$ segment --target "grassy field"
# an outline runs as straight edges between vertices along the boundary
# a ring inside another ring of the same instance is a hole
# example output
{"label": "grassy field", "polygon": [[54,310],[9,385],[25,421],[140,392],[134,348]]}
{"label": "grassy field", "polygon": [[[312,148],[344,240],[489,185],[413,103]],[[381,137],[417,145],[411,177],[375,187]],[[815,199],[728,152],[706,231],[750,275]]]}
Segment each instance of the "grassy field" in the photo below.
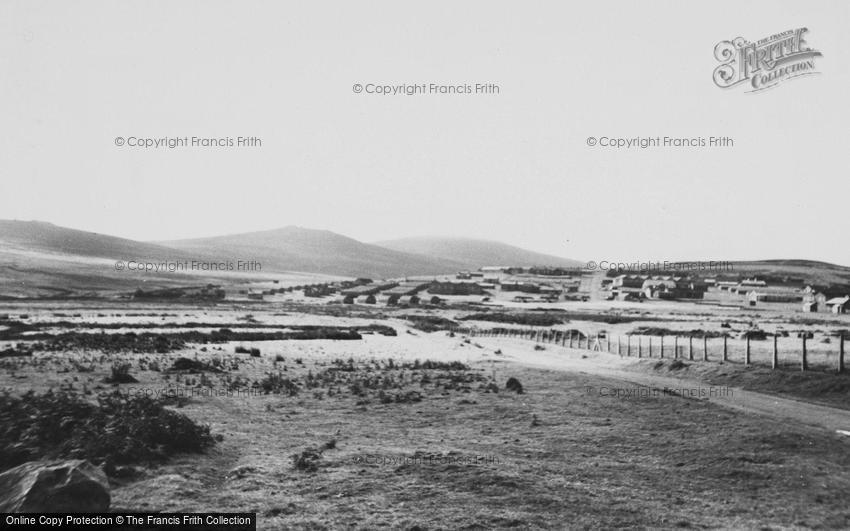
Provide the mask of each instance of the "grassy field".
{"label": "grassy field", "polygon": [[[415,330],[408,321],[312,316],[324,323],[390,323],[399,336],[365,335],[360,341],[270,341],[187,346],[172,353],[106,354],[81,351],[46,353],[3,359],[0,386],[15,393],[61,389],[92,401],[97,394],[117,390],[126,395],[172,395],[167,408],[209,428],[218,441],[202,454],[176,454],[164,463],[130,463],[111,479],[114,510],[163,511],[229,510],[258,512],[261,529],[391,528],[396,529],[586,528],[845,528],[850,526],[850,509],[845,500],[850,471],[847,437],[725,409],[710,403],[668,395],[615,398],[598,394],[598,388],[630,388],[626,382],[562,370],[531,368],[517,362],[534,353],[533,342],[514,342],[503,355],[497,341]],[[103,381],[123,362],[136,383],[110,384]],[[193,370],[171,370],[180,356],[201,364]],[[505,389],[509,377],[522,382],[522,394]],[[232,313],[205,317],[229,323],[240,318]],[[566,356],[585,357],[581,351],[564,351]],[[194,314],[181,320],[201,320]]]}

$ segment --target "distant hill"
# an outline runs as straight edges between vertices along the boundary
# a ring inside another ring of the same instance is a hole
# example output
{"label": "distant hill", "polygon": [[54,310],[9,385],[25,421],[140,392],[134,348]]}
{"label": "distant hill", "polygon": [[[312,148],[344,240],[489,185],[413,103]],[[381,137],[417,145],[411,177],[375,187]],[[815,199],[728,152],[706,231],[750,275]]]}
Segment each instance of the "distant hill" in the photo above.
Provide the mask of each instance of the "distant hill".
{"label": "distant hill", "polygon": [[463,269],[477,269],[483,266],[551,266],[569,267],[584,266],[583,262],[535,252],[498,242],[478,239],[438,237],[414,237],[377,242],[375,244],[392,250],[423,255],[444,260],[448,260],[461,265]]}
{"label": "distant hill", "polygon": [[[332,232],[292,226],[271,230],[205,238],[158,242],[144,242],[63,227],[44,222],[0,220],[0,296],[42,295],[132,290],[140,286],[166,286],[208,282],[242,282],[258,276],[286,274],[305,279],[324,276],[386,278],[449,274],[466,269],[474,270],[484,266],[531,266],[582,267],[582,262],[534,252],[499,242],[476,239],[425,237],[400,239],[369,244]],[[753,261],[733,261],[732,275],[761,276],[771,283],[801,283],[834,287],[837,293],[850,289],[850,268],[828,263],[795,259]],[[115,260],[175,261],[190,260],[217,262],[242,260],[259,262],[263,268],[254,275],[238,274],[233,281],[228,275],[210,275],[202,272],[153,274],[115,270]]]}
{"label": "distant hill", "polygon": [[470,239],[428,239],[416,238],[387,242],[383,245],[368,244],[328,231],[289,226],[280,229],[204,238],[157,242],[141,242],[113,236],[67,228],[39,221],[0,220],[0,279],[28,289],[35,278],[48,291],[60,286],[62,290],[109,289],[156,281],[177,282],[181,275],[154,275],[116,271],[110,268],[116,260],[172,261],[189,260],[217,262],[242,260],[260,262],[262,274],[298,272],[349,277],[391,278],[405,276],[450,274],[463,269],[475,269],[487,265],[539,265],[568,266],[578,262],[531,252],[501,243]]}
{"label": "distant hill", "polygon": [[159,259],[174,259],[174,249],[112,236],[62,227],[49,223],[36,221],[0,220],[0,244],[5,248],[88,257],[93,257],[130,260],[136,258]]}
{"label": "distant hill", "polygon": [[461,262],[441,257],[435,257],[395,250],[368,244],[328,231],[288,226],[280,229],[205,238],[158,242],[159,245],[176,249],[182,252],[197,252],[229,259],[256,260],[262,263],[264,272],[274,270],[303,271],[353,277],[363,276],[373,278],[382,278],[415,275],[434,275],[452,273],[462,267]]}
{"label": "distant hill", "polygon": [[[0,298],[97,296],[126,294],[140,288],[151,289],[156,288],[198,286],[210,283],[221,285],[264,279],[262,275],[251,273],[236,274],[198,271],[152,272],[115,268],[116,261],[131,262],[218,261],[218,256],[195,251],[185,252],[178,249],[101,234],[77,230],[37,221],[0,220]],[[299,274],[285,274],[285,278],[308,282],[322,281],[319,275]]]}
{"label": "distant hill", "polygon": [[769,259],[767,260],[749,261],[733,262],[733,263],[747,266],[773,268],[777,269],[788,268],[802,268],[806,270],[817,269],[822,269],[846,272],[850,272],[850,267],[819,261],[799,259]]}
{"label": "distant hill", "polygon": [[766,280],[770,283],[777,283],[801,281],[802,284],[811,285],[820,288],[831,287],[825,290],[827,293],[844,294],[850,290],[850,267],[825,262],[799,259],[773,259],[769,260],[749,261],[738,261],[732,262],[732,274],[739,276],[757,277]]}

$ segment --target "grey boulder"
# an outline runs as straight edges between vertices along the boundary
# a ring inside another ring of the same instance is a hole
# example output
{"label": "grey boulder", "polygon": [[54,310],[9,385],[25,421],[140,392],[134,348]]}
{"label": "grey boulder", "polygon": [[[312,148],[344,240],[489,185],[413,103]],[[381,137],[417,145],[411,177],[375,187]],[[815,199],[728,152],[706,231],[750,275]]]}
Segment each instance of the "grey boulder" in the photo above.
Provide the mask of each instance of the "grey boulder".
{"label": "grey boulder", "polygon": [[111,500],[108,480],[102,470],[85,460],[69,460],[49,462],[39,461],[28,462],[6,471],[0,474],[0,513],[55,512],[104,512],[108,510]]}

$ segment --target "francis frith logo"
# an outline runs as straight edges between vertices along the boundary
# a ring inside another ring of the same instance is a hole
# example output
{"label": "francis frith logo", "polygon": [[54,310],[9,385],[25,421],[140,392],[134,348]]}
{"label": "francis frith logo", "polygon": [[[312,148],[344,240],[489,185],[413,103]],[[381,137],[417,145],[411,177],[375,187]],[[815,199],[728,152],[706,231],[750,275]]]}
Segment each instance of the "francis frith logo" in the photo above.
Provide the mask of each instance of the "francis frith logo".
{"label": "francis frith logo", "polygon": [[713,78],[716,85],[721,88],[729,88],[742,85],[751,87],[747,92],[756,92],[772,88],[786,81],[817,73],[814,59],[823,56],[820,52],[810,47],[806,41],[808,29],[804,27],[785,31],[757,41],[751,42],[741,37],[728,41],[723,41],[717,44],[714,50],[715,58],[722,63],[714,69]]}

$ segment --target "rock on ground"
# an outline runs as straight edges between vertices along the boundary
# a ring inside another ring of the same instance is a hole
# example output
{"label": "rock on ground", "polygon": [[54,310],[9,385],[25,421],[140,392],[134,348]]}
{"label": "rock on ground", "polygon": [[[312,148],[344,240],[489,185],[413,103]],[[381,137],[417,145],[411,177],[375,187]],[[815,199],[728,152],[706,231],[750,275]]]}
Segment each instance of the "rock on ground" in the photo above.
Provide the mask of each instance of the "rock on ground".
{"label": "rock on ground", "polygon": [[104,512],[108,510],[111,500],[108,480],[102,470],[85,460],[69,460],[49,462],[39,461],[28,462],[6,471],[0,474],[0,513],[33,512]]}

